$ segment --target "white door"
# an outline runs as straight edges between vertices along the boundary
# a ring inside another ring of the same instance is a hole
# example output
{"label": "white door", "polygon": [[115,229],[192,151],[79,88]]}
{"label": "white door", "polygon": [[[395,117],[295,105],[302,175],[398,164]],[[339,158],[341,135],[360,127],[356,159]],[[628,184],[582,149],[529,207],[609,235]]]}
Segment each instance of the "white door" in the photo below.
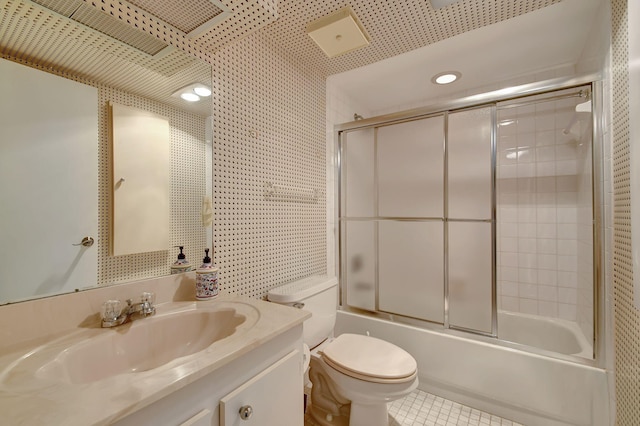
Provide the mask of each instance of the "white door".
{"label": "white door", "polygon": [[97,89],[86,85],[5,60],[0,60],[0,181],[0,292],[0,303],[67,292],[97,285],[97,243],[90,247],[76,246],[85,237],[97,238],[98,182],[98,108]]}

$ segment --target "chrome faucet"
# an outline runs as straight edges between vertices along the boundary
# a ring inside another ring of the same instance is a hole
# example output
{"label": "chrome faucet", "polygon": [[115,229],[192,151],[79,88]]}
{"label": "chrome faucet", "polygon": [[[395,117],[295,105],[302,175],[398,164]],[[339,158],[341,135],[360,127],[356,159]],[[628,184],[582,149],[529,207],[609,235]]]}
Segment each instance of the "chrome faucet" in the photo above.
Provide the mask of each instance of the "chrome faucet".
{"label": "chrome faucet", "polygon": [[122,304],[120,300],[109,300],[103,303],[101,315],[102,315],[101,327],[105,328],[114,327],[125,323],[132,318],[133,315],[137,313],[139,317],[146,317],[155,314],[156,310],[154,305],[155,299],[155,294],[150,292],[144,292],[141,297],[141,302],[134,305],[132,299],[126,299],[126,306],[122,309]]}

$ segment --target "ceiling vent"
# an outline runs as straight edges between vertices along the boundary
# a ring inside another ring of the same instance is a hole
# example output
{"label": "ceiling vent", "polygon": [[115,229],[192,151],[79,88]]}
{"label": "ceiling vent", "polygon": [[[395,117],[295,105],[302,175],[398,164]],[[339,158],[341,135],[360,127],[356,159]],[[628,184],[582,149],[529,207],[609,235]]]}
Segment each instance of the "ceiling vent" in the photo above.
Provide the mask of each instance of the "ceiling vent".
{"label": "ceiling vent", "polygon": [[129,0],[129,3],[161,19],[192,38],[196,37],[205,31],[210,29],[219,22],[231,14],[224,4],[216,0],[192,0],[185,2],[177,2],[174,0]]}
{"label": "ceiling vent", "polygon": [[32,0],[33,2],[70,19],[111,37],[125,44],[149,55],[154,56],[160,53],[168,53],[167,51],[162,52],[168,45],[153,36],[138,30],[132,27],[128,24],[112,17],[96,8],[85,3],[81,0]]}
{"label": "ceiling vent", "polygon": [[[138,30],[81,0],[31,0],[35,3],[61,15],[115,39],[153,57],[161,57],[173,51],[173,47],[151,35]],[[134,0],[129,3],[134,7],[143,10],[163,21],[184,33],[189,37],[194,38],[226,18],[230,13],[224,5],[216,0],[194,0],[177,5],[175,1],[169,0]]]}
{"label": "ceiling vent", "polygon": [[307,25],[307,33],[323,51],[330,58],[335,57],[369,45],[369,38],[364,28],[355,15],[351,8],[346,7],[332,14],[312,22]]}

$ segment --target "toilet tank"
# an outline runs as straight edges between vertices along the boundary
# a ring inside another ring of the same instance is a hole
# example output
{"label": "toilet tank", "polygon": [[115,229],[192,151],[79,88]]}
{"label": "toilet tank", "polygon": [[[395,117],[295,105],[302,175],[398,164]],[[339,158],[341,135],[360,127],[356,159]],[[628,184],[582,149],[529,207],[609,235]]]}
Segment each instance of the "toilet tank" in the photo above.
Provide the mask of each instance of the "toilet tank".
{"label": "toilet tank", "polygon": [[307,310],[312,313],[312,317],[306,320],[303,325],[304,343],[313,348],[332,335],[336,319],[338,282],[335,277],[321,276],[311,276],[276,287],[269,291],[267,297],[269,301]]}

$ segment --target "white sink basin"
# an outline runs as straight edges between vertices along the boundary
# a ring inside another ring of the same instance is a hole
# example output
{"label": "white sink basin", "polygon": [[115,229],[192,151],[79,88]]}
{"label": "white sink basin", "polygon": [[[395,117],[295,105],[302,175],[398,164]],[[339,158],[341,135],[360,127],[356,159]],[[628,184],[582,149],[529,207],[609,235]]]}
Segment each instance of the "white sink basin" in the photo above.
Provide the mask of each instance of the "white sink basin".
{"label": "white sink basin", "polygon": [[[11,370],[34,371],[35,378],[73,384],[87,384],[122,374],[143,372],[157,368],[179,359],[202,351],[217,344],[222,340],[251,328],[258,321],[259,313],[254,307],[240,302],[212,303],[204,304],[170,304],[166,307],[160,305],[155,316],[137,320],[111,329],[96,329],[84,330],[42,346],[23,357]],[[11,371],[4,371],[3,382],[12,377]]]}

